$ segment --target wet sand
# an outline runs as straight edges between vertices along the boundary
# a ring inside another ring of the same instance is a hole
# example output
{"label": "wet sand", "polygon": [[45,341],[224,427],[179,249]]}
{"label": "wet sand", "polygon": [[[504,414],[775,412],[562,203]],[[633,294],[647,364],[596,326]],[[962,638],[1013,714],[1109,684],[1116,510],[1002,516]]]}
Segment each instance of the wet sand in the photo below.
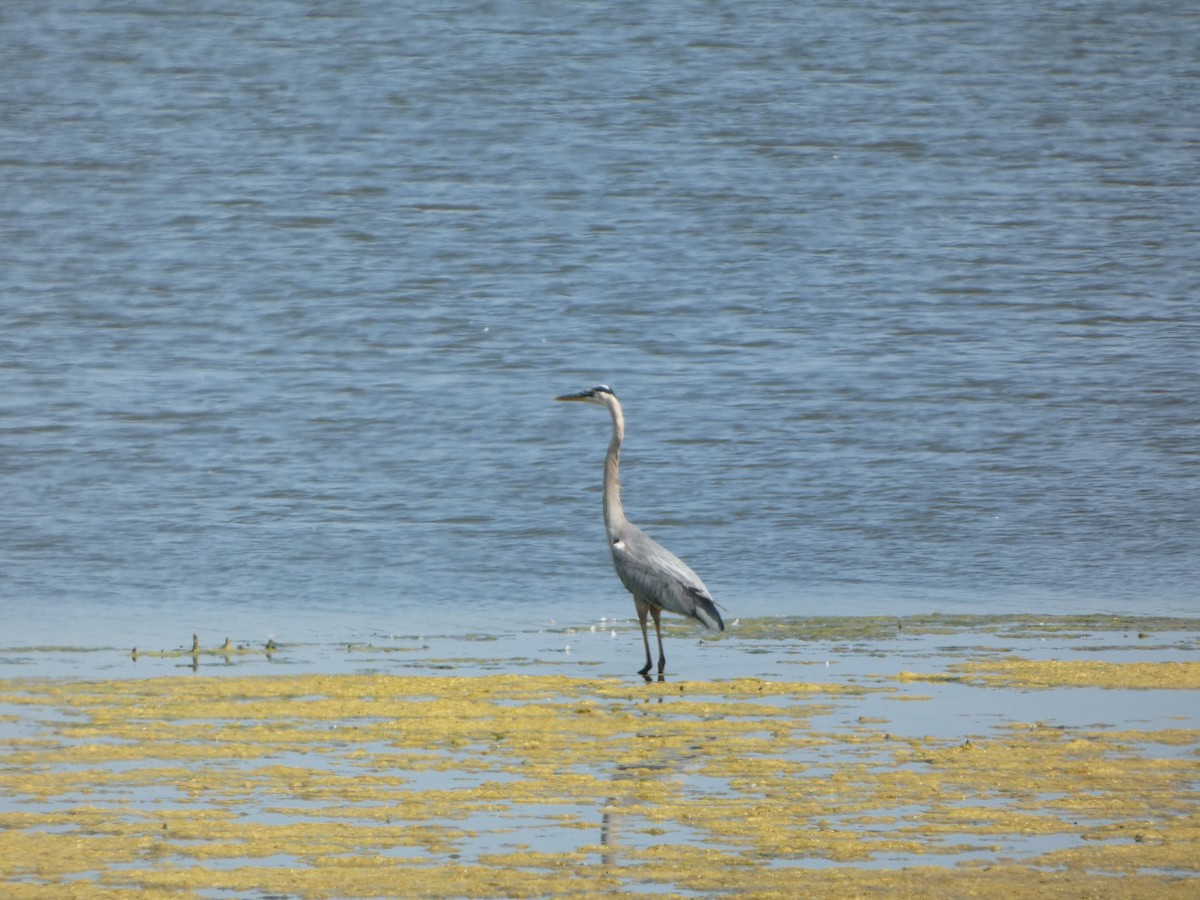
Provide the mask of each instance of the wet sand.
{"label": "wet sand", "polygon": [[758,897],[903,895],[1195,897],[1200,864],[1200,619],[929,617],[747,620],[713,642],[680,625],[668,636],[668,655],[681,674],[648,683],[620,670],[635,662],[641,640],[625,621],[507,635],[375,636],[329,646],[182,641],[178,648],[9,648],[0,652],[0,870],[5,897],[367,897],[720,896]]}

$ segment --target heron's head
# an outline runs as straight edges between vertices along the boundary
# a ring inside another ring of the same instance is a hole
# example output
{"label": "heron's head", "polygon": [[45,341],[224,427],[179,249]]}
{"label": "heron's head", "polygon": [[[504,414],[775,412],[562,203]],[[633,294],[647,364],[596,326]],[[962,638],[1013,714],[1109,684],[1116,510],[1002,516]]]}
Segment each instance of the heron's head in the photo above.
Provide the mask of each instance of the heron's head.
{"label": "heron's head", "polygon": [[584,402],[608,407],[612,401],[616,401],[615,394],[608,385],[598,385],[580,392],[559,396],[554,399],[561,401]]}

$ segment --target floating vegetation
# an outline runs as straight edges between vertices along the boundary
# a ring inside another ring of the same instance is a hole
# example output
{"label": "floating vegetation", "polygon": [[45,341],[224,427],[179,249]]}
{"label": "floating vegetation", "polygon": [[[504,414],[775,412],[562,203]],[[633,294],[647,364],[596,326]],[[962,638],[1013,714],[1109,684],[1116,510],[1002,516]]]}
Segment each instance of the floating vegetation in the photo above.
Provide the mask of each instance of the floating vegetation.
{"label": "floating vegetation", "polygon": [[1052,616],[1026,615],[1000,616],[930,614],[899,617],[881,616],[834,617],[771,617],[742,621],[735,630],[737,636],[744,639],[767,640],[840,641],[875,641],[928,635],[987,634],[1012,638],[1072,635],[1099,632],[1126,632],[1143,639],[1154,632],[1184,632],[1194,640],[1200,630],[1200,619],[1186,618],[1094,615]]}
{"label": "floating vegetation", "polygon": [[1107,662],[1091,660],[1049,660],[1006,659],[962,663],[950,667],[952,672],[962,673],[962,680],[986,685],[1030,689],[1045,689],[1059,687],[1096,687],[1117,690],[1200,690],[1200,662]]}
{"label": "floating vegetation", "polygon": [[219,647],[203,648],[198,635],[193,634],[190,649],[179,648],[171,650],[145,651],[135,647],[130,651],[130,657],[135,661],[141,658],[156,659],[178,659],[189,658],[196,662],[202,657],[219,657],[229,662],[236,658],[249,656],[270,658],[281,649],[273,639],[268,639],[264,644],[254,645],[243,643],[234,644],[227,636]]}
{"label": "floating vegetation", "polygon": [[[1200,733],[1192,713],[1165,725],[1136,713],[1145,690],[1176,692],[1180,710],[1195,709],[1198,662],[1039,660],[971,651],[969,642],[923,671],[872,677],[851,673],[822,683],[761,677],[661,682],[537,673],[455,675],[339,674],[232,675],[105,679],[16,678],[0,681],[0,876],[6,897],[154,897],[279,896],[313,898],[397,896],[466,897],[632,896],[646,892],[770,898],[883,894],[1191,897],[1200,871]],[[927,619],[913,620],[774,620],[747,623],[724,640],[773,640],[782,632],[816,629],[835,642],[897,632],[1000,634],[1089,632],[1084,622]],[[1117,701],[1130,696],[1134,716],[1086,726],[1030,715],[1026,690],[1102,687]],[[1006,710],[984,721],[970,716],[981,697]],[[1114,628],[1161,632],[1168,627],[1125,620]]]}

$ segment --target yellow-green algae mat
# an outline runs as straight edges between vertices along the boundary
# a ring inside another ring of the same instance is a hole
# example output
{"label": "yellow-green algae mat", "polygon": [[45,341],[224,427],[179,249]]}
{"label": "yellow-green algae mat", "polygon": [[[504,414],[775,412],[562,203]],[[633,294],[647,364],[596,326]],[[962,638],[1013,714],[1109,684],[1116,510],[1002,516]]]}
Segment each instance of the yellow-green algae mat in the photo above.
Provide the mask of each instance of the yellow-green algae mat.
{"label": "yellow-green algae mat", "polygon": [[[1197,803],[1200,737],[1195,724],[1200,661],[1042,660],[985,654],[916,671],[820,682],[767,679],[653,683],[549,674],[424,677],[380,674],[155,677],[130,680],[8,679],[0,683],[0,894],[6,897],[360,897],[739,896],[1001,896],[1005,895],[1195,897],[1200,889],[1200,821]],[[1114,692],[1169,692],[1180,699],[1179,727],[1068,727],[1022,718],[1023,699],[1040,690]],[[985,727],[935,737],[918,733],[912,715],[948,686],[976,697],[1008,691],[1007,713]]]}

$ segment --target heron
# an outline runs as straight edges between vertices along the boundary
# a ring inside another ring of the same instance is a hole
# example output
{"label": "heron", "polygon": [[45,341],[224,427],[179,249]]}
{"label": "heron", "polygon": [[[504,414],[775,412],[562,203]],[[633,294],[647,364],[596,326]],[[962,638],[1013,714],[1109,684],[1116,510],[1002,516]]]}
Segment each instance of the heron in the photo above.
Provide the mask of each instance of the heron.
{"label": "heron", "polygon": [[689,566],[626,519],[620,495],[619,455],[624,435],[624,419],[621,405],[612,389],[606,385],[599,385],[581,392],[555,397],[559,401],[588,403],[606,408],[612,417],[612,435],[606,455],[603,480],[603,514],[614,567],[620,580],[633,597],[644,642],[646,661],[639,673],[648,679],[652,664],[647,618],[653,618],[658,644],[658,674],[665,671],[665,656],[661,634],[660,615],[664,610],[696,620],[710,630],[724,630],[724,623],[706,586]]}

